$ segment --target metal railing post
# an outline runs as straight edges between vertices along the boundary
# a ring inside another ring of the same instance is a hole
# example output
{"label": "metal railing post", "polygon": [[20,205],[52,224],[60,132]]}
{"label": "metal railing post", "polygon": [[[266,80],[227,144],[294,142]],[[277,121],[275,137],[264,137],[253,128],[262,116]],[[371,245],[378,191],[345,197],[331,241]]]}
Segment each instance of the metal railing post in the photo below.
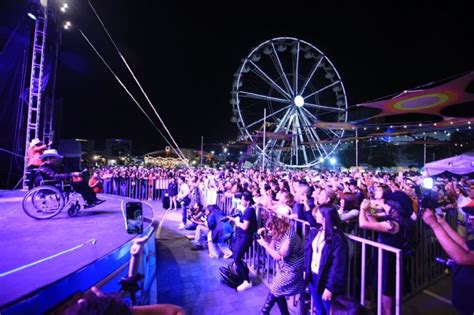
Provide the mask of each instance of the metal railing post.
{"label": "metal railing post", "polygon": [[377,315],[382,315],[382,277],[383,251],[379,246],[378,251],[378,262],[377,283]]}
{"label": "metal railing post", "polygon": [[366,268],[365,269],[366,263],[366,245],[365,243],[361,243],[362,248],[361,259],[361,292],[360,301],[361,305],[365,306],[365,294]]}
{"label": "metal railing post", "polygon": [[400,314],[400,306],[401,286],[402,272],[401,265],[402,267],[401,261],[402,257],[400,252],[396,252],[396,286],[395,307],[395,314],[398,315]]}

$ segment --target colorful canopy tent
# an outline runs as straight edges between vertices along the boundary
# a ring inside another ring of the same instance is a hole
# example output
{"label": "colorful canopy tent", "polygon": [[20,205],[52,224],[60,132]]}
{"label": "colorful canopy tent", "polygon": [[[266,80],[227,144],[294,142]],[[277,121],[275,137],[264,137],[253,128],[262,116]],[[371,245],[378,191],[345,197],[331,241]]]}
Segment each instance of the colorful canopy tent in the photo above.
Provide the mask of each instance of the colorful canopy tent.
{"label": "colorful canopy tent", "polygon": [[[467,117],[472,116],[472,108],[474,105],[474,71],[445,83],[431,88],[414,90],[407,90],[392,98],[378,101],[358,104],[358,106],[373,108],[381,111],[370,119],[396,115],[415,114],[422,114],[440,118],[459,117]],[[450,108],[455,106],[464,105],[469,111],[459,111],[455,114]]]}
{"label": "colorful canopy tent", "polygon": [[434,176],[446,172],[448,172],[459,175],[464,175],[469,174],[474,172],[474,151],[457,156],[440,160],[425,164],[425,169],[428,176]]}

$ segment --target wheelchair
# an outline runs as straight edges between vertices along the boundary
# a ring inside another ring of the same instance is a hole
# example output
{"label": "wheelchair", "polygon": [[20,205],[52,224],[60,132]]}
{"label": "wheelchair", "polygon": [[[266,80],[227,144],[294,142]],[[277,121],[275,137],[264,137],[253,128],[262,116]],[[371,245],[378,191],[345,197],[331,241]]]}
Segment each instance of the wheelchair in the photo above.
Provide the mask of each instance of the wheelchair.
{"label": "wheelchair", "polygon": [[77,216],[81,206],[79,202],[80,198],[80,194],[74,191],[72,185],[64,181],[52,180],[42,180],[37,186],[28,191],[23,199],[22,204],[23,209],[26,215],[38,220],[49,219],[54,217],[60,213],[63,209],[67,209],[68,215],[72,217]]}

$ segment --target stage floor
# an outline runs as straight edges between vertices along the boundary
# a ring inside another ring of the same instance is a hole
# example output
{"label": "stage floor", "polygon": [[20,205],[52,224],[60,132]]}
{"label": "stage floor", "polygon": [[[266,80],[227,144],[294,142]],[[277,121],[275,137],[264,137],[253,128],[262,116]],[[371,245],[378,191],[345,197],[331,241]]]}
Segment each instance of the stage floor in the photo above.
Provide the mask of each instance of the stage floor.
{"label": "stage floor", "polygon": [[[1,247],[0,272],[0,309],[12,304],[35,291],[68,275],[90,264],[117,249],[137,236],[128,234],[125,229],[124,219],[121,209],[121,203],[132,199],[116,196],[104,195],[98,197],[107,201],[93,208],[80,211],[77,217],[69,217],[66,210],[62,212],[57,216],[48,220],[36,220],[29,217],[24,213],[21,204],[25,191],[0,191],[0,243]],[[153,218],[153,210],[147,205],[143,204],[144,217]]]}

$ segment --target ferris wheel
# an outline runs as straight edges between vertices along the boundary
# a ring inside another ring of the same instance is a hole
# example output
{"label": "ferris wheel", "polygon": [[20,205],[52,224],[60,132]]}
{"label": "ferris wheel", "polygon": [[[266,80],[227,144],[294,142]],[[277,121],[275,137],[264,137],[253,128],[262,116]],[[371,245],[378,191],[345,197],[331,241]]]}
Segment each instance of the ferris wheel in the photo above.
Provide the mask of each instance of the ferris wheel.
{"label": "ferris wheel", "polygon": [[[231,103],[233,107],[232,121],[237,123],[242,137],[252,143],[276,165],[291,168],[306,168],[320,163],[333,154],[344,134],[344,130],[327,128],[321,129],[314,128],[317,122],[343,123],[347,122],[347,98],[343,83],[339,74],[331,61],[315,46],[300,39],[287,37],[279,37],[263,42],[252,50],[247,57],[242,60],[233,82]],[[264,128],[267,140],[263,147],[262,134]]]}

